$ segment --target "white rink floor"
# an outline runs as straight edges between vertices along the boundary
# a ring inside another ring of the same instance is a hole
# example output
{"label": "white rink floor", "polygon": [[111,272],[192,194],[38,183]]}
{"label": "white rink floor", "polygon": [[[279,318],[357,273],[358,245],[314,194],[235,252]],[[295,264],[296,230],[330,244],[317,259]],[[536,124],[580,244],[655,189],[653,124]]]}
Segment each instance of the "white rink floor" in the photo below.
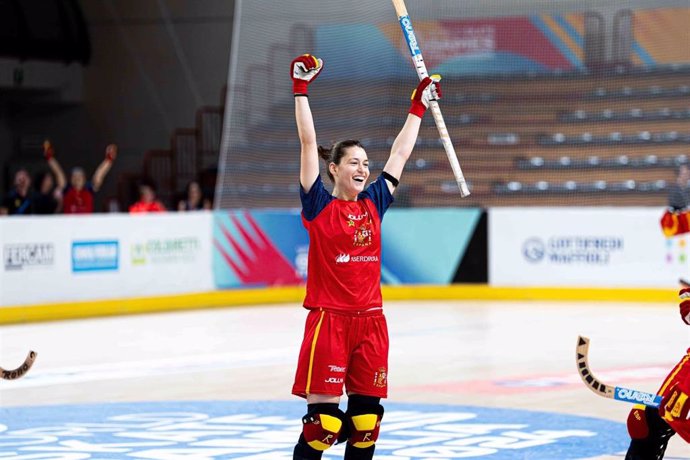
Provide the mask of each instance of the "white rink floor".
{"label": "white rink floor", "polygon": [[[601,380],[647,391],[655,391],[666,374],[690,345],[690,328],[681,323],[676,304],[647,304],[512,302],[409,302],[390,302],[385,305],[391,338],[390,376],[390,402],[464,405],[521,409],[594,417],[624,423],[630,405],[595,396],[581,383],[575,369],[575,344],[578,333],[591,338],[590,365]],[[35,366],[24,379],[0,382],[0,407],[5,408],[40,405],[137,401],[244,400],[296,400],[289,393],[306,311],[296,305],[221,309],[0,327],[0,364],[6,368],[16,367],[31,348],[39,353]],[[690,458],[690,447],[675,436],[665,458]],[[11,456],[0,441],[0,458],[40,458]],[[620,451],[596,459],[621,459]],[[9,421],[0,419],[0,434]],[[384,417],[382,439],[386,437]]]}

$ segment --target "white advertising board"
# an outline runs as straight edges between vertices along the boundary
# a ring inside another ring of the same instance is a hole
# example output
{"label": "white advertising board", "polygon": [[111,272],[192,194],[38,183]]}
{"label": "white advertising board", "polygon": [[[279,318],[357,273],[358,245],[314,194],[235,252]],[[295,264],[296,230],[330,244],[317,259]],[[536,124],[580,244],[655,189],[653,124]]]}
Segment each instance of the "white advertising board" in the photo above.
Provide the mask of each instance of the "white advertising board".
{"label": "white advertising board", "polygon": [[598,208],[493,208],[489,210],[489,283],[495,286],[547,286],[656,288],[677,287],[679,278],[690,275],[687,235],[668,239],[662,233],[660,223],[664,208],[633,207]]}
{"label": "white advertising board", "polygon": [[174,294],[207,291],[214,289],[211,260],[211,238],[212,214],[208,212],[174,214],[62,216],[13,217],[0,219],[0,233],[3,264],[0,268],[0,306],[18,305]]}

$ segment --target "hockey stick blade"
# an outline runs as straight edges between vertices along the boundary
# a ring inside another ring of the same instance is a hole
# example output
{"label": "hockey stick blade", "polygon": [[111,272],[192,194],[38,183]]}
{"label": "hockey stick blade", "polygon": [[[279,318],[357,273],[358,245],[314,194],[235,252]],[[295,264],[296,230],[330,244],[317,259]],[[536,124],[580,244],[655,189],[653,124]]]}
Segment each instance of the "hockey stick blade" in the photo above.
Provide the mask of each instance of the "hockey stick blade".
{"label": "hockey stick blade", "polygon": [[637,404],[642,404],[646,406],[657,408],[660,406],[662,398],[658,395],[641,391],[618,386],[609,385],[602,382],[594,376],[589,367],[588,360],[588,353],[590,340],[586,337],[578,336],[576,351],[576,361],[578,372],[584,383],[589,389],[598,395],[607,398]]}
{"label": "hockey stick blade", "polygon": [[26,374],[31,368],[37,356],[37,353],[33,351],[30,351],[27,356],[25,360],[20,366],[15,369],[11,370],[6,370],[0,367],[0,378],[7,380],[14,380],[20,378]]}

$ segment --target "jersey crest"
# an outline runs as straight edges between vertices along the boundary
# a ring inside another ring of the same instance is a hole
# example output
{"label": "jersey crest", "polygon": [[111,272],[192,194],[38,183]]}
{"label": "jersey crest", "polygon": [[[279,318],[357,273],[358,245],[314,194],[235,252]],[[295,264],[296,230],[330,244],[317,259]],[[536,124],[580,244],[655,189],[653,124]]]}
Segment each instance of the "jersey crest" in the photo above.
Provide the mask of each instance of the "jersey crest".
{"label": "jersey crest", "polygon": [[356,229],[354,233],[353,244],[357,247],[361,247],[368,246],[372,244],[372,234],[373,236],[372,224],[370,220],[368,220],[356,226]]}

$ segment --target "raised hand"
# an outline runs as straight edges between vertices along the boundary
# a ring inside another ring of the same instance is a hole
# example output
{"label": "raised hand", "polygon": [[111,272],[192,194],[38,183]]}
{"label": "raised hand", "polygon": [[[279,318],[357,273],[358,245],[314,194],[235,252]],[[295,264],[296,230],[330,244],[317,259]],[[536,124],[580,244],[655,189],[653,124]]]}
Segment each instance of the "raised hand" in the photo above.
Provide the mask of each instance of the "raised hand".
{"label": "raised hand", "polygon": [[54,156],[55,152],[54,153],[54,148],[49,140],[45,140],[43,143],[43,154],[46,161],[50,161]]}
{"label": "raised hand", "polygon": [[105,159],[110,162],[114,161],[117,156],[117,145],[113,144],[109,144],[106,148],[105,155]]}
{"label": "raised hand", "polygon": [[433,100],[437,100],[441,98],[440,75],[433,75],[430,77],[425,77],[418,85],[411,95],[411,105],[409,113],[422,118],[429,106],[429,102]]}
{"label": "raised hand", "polygon": [[304,54],[294,59],[291,64],[291,77],[293,81],[293,93],[296,95],[307,95],[308,84],[317,78],[323,68],[323,61],[315,56],[308,54]]}

